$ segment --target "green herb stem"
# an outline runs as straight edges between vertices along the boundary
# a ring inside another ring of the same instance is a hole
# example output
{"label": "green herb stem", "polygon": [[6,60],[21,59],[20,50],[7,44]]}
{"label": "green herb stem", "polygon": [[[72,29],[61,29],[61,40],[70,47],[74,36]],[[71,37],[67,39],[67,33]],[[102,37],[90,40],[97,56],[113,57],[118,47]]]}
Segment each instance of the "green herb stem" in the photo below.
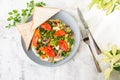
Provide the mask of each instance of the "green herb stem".
{"label": "green herb stem", "polygon": [[33,12],[34,6],[37,6],[42,7],[47,5],[43,2],[36,2],[35,4],[34,0],[29,1],[31,2],[26,3],[26,8],[22,9],[21,11],[15,10],[13,10],[8,13],[9,17],[8,16],[7,20],[9,24],[5,27],[8,28],[10,28],[17,25],[18,24],[27,22],[30,17],[31,16]]}

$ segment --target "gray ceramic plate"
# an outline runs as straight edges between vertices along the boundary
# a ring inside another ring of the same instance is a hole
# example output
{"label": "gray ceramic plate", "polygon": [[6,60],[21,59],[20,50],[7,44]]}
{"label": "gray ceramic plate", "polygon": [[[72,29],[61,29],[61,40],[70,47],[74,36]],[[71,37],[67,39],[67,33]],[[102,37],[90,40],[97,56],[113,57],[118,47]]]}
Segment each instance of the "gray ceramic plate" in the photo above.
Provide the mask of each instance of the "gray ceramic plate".
{"label": "gray ceramic plate", "polygon": [[51,67],[60,65],[67,62],[68,61],[74,56],[79,47],[80,43],[80,39],[81,37],[79,27],[77,23],[74,18],[75,17],[73,17],[68,13],[65,11],[61,10],[61,11],[52,17],[51,19],[59,19],[63,22],[70,26],[70,27],[74,33],[74,39],[75,39],[73,48],[69,56],[62,60],[57,62],[56,64],[55,62],[55,64],[43,61],[38,57],[36,56],[32,50],[31,46],[29,50],[30,51],[25,51],[25,48],[23,40],[21,38],[22,45],[25,52],[28,57],[35,62],[41,65],[47,66]]}

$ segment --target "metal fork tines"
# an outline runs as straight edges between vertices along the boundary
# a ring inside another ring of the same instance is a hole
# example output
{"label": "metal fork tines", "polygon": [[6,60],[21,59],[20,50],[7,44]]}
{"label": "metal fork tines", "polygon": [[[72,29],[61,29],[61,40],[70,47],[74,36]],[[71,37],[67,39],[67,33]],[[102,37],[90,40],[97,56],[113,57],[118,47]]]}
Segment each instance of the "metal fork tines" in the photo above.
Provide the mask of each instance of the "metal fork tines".
{"label": "metal fork tines", "polygon": [[82,23],[85,30],[87,30],[87,33],[89,33],[93,42],[94,45],[97,53],[98,54],[102,53],[101,49],[99,47],[93,37],[90,30],[89,29],[89,28],[84,18],[80,9],[78,7],[77,9],[78,15]]}
{"label": "metal fork tines", "polygon": [[88,46],[90,50],[95,64],[98,72],[101,72],[101,69],[99,64],[94,54],[93,53],[92,49],[90,45],[90,40],[88,35],[85,30],[84,34],[81,30],[81,33],[83,40]]}
{"label": "metal fork tines", "polygon": [[[97,69],[99,73],[100,71],[101,73],[101,69],[97,60],[94,54],[93,55],[93,51],[90,44],[90,39],[94,42],[94,46],[98,54],[99,52],[100,54],[100,49],[96,43],[91,33],[85,20],[82,14],[82,13],[78,7],[77,9],[78,15],[84,27],[84,33],[82,29],[81,32],[83,40],[89,47],[94,61]],[[88,35],[89,33],[89,37]]]}

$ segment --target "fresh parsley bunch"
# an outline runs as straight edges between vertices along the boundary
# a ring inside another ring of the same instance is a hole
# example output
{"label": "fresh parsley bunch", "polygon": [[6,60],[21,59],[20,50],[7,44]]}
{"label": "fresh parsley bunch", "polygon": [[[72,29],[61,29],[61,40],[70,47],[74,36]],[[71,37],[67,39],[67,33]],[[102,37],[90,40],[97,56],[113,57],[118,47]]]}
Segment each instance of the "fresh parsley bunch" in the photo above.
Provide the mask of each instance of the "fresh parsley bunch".
{"label": "fresh parsley bunch", "polygon": [[47,5],[43,2],[36,2],[35,4],[34,0],[29,1],[31,2],[26,3],[26,8],[21,10],[22,11],[14,10],[13,10],[8,13],[9,14],[9,18],[8,16],[7,21],[10,23],[5,27],[10,28],[17,25],[18,24],[26,22],[32,14],[34,7],[35,6],[37,6],[42,7]]}

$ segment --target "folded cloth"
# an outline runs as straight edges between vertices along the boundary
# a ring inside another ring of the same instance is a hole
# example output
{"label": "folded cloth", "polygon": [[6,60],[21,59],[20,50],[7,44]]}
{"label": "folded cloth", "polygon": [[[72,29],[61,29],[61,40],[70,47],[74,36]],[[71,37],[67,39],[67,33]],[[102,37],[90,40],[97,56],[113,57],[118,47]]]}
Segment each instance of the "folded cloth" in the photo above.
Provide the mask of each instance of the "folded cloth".
{"label": "folded cloth", "polygon": [[[120,13],[116,11],[108,15],[101,13],[98,11],[94,12],[93,10],[91,13],[93,16],[88,16],[88,12],[86,15],[84,15],[89,26],[93,36],[98,45],[101,49],[103,51],[110,49],[111,49],[111,46],[114,45],[118,45],[116,46],[120,47],[120,36],[119,38],[120,34]],[[120,77],[118,72],[117,71],[113,71],[111,76],[111,80],[120,80]],[[101,66],[103,73],[105,70],[105,69],[109,67],[109,64],[107,64],[99,62]],[[104,55],[98,55],[97,58],[98,60],[98,57],[100,62],[101,60],[101,59],[103,56]],[[101,74],[100,76],[98,76],[98,80],[100,80],[99,78],[101,78]],[[90,11],[89,14],[90,15]]]}
{"label": "folded cloth", "polygon": [[[104,50],[108,49],[113,45],[118,45],[119,48],[120,46],[120,16],[119,12],[114,12],[109,15],[104,16],[104,18],[100,21],[102,22],[96,25],[96,29],[94,30],[93,30],[92,34],[93,32],[93,36],[96,41],[101,49]],[[95,20],[94,22],[96,22]]]}

